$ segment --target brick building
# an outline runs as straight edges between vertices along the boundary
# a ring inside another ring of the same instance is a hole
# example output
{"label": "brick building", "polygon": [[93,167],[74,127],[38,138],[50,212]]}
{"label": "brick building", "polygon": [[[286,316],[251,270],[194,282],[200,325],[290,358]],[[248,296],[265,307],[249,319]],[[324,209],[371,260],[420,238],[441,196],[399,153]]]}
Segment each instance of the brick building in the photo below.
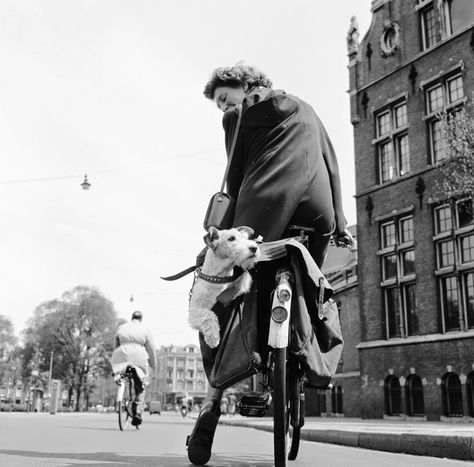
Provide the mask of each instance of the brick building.
{"label": "brick building", "polygon": [[439,174],[435,164],[446,156],[445,143],[439,120],[439,111],[457,112],[474,92],[474,3],[470,0],[373,0],[371,6],[373,17],[369,30],[359,44],[357,25],[353,22],[348,39],[351,116],[354,132],[358,233],[358,293],[360,304],[360,341],[358,345],[360,370],[360,415],[367,418],[404,417],[433,420],[473,419],[474,415],[474,229],[472,199],[464,198],[433,204],[431,198],[434,180]]}

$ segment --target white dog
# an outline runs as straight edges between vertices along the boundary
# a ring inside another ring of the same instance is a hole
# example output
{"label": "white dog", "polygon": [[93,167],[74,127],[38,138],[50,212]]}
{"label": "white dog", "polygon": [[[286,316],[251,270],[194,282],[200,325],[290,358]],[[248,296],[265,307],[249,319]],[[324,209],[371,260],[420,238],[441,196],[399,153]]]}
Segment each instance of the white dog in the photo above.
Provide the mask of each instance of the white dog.
{"label": "white dog", "polygon": [[[232,284],[236,285],[232,277],[234,266],[239,266],[246,271],[252,268],[259,255],[259,248],[257,242],[248,238],[253,234],[253,230],[247,227],[240,227],[220,231],[211,226],[208,232],[203,238],[208,248],[202,268],[197,270],[190,297],[188,321],[191,327],[202,332],[206,343],[212,348],[216,348],[220,340],[219,323],[216,314],[211,310],[220,294]],[[243,272],[248,276],[246,281],[242,281],[242,275],[240,279],[244,286],[239,285],[239,294],[249,292],[251,281],[249,272]]]}

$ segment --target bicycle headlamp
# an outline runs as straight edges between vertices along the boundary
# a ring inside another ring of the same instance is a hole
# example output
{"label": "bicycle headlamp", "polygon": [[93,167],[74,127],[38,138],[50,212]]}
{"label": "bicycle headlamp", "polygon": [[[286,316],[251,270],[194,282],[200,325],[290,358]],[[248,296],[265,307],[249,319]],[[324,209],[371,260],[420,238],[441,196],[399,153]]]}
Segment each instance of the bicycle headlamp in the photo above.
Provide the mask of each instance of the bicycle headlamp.
{"label": "bicycle headlamp", "polygon": [[271,312],[271,316],[274,321],[278,323],[281,323],[287,319],[288,315],[288,311],[283,307],[281,306],[277,306],[273,308]]}
{"label": "bicycle headlamp", "polygon": [[283,302],[289,301],[291,297],[291,293],[289,289],[285,287],[281,287],[277,292],[277,296],[280,301]]}

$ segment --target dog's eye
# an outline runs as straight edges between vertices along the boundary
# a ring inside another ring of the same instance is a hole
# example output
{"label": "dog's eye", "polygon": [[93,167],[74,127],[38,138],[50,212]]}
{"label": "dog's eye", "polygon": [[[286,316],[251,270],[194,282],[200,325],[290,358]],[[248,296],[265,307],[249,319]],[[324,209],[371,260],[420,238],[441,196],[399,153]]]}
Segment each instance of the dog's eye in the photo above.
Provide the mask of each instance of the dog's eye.
{"label": "dog's eye", "polygon": [[231,241],[235,241],[235,236],[232,236],[228,238],[228,241],[233,242]]}

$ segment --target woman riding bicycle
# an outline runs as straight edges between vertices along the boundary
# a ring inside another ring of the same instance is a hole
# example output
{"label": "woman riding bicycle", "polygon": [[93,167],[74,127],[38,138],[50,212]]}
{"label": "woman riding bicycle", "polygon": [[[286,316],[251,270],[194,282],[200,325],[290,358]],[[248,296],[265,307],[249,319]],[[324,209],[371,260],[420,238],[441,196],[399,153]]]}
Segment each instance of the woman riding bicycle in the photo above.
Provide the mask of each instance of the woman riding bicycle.
{"label": "woman riding bicycle", "polygon": [[145,392],[148,380],[149,367],[155,368],[156,364],[156,351],[152,335],[150,331],[142,322],[142,314],[139,310],[132,313],[131,321],[123,324],[118,328],[114,340],[114,350],[111,359],[111,364],[116,381],[120,381],[121,376],[125,371],[128,366],[132,367],[135,383],[135,399],[133,403],[133,414],[132,425],[137,426],[142,423],[142,414],[145,397]]}
{"label": "woman riding bicycle", "polygon": [[[319,268],[323,264],[331,235],[339,246],[353,244],[352,236],[347,230],[342,206],[341,185],[337,160],[330,140],[321,122],[311,106],[299,98],[280,90],[273,90],[271,82],[265,74],[250,66],[236,65],[215,70],[204,90],[205,97],[213,101],[224,114],[223,119],[226,147],[228,153],[236,129],[239,105],[242,109],[240,126],[232,160],[227,179],[228,192],[236,201],[233,225],[250,227],[267,242],[282,239],[289,225],[296,224],[312,227],[316,233],[309,239],[308,249]],[[210,387],[205,401],[188,444],[188,457],[191,462],[198,465],[206,464],[210,457],[213,438],[220,414],[219,404],[223,391]],[[262,290],[269,289],[271,276],[259,273],[259,304]],[[269,326],[262,321],[258,326],[260,335],[264,336]],[[266,285],[261,282],[265,276],[269,278]]]}

